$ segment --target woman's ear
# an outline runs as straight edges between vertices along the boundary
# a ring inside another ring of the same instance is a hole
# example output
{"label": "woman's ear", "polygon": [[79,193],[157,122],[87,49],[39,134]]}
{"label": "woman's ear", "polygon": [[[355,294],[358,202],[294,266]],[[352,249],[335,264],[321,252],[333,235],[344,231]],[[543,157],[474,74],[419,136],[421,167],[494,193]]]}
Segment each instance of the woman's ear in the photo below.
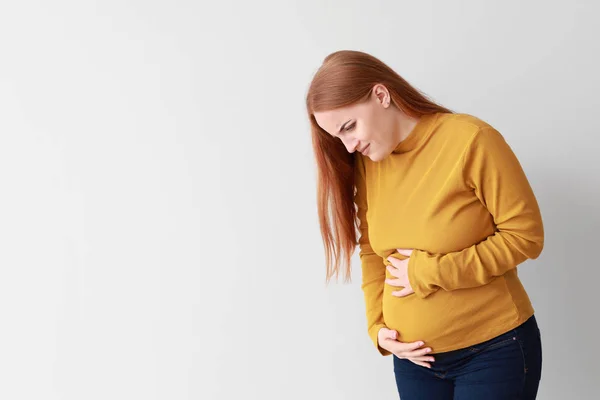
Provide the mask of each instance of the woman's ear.
{"label": "woman's ear", "polygon": [[389,107],[390,101],[390,96],[389,92],[385,86],[381,84],[376,84],[373,89],[373,93],[379,103],[385,108]]}

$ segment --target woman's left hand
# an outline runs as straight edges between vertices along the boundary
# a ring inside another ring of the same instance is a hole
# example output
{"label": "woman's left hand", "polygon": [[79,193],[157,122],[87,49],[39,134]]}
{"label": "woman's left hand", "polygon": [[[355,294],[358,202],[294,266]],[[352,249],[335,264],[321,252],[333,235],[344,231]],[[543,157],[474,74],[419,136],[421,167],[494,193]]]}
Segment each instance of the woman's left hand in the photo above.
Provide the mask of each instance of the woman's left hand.
{"label": "woman's left hand", "polygon": [[408,295],[414,293],[408,278],[408,265],[413,249],[396,249],[399,254],[409,257],[404,260],[400,260],[397,258],[390,256],[387,259],[393,264],[387,266],[387,270],[398,279],[386,279],[385,283],[395,286],[403,287],[402,290],[392,292],[392,295],[399,297],[403,297]]}

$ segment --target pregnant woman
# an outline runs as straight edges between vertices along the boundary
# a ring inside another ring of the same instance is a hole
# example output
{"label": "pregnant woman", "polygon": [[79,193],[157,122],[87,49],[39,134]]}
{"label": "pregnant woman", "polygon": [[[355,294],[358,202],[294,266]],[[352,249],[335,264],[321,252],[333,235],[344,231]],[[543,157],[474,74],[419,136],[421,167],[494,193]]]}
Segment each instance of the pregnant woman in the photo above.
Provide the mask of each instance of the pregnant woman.
{"label": "pregnant woman", "polygon": [[401,400],[426,399],[535,399],[541,375],[542,353],[540,333],[531,302],[517,274],[517,266],[526,260],[538,258],[543,248],[544,232],[539,206],[521,165],[502,135],[490,124],[472,115],[454,112],[433,102],[380,60],[366,53],[355,51],[338,51],[327,56],[313,78],[306,101],[318,174],[318,211],[327,260],[327,280],[343,271],[346,278],[350,278],[350,260],[355,247],[359,245],[368,332],[379,354],[392,357],[396,383]]}

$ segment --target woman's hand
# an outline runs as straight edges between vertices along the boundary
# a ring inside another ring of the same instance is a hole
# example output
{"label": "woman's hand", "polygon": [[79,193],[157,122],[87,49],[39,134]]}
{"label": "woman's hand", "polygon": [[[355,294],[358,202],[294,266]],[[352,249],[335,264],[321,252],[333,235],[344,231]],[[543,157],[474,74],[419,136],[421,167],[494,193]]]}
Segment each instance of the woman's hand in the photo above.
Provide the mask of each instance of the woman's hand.
{"label": "woman's hand", "polygon": [[390,352],[399,358],[407,359],[416,364],[427,368],[431,368],[430,362],[434,362],[435,360],[433,356],[425,356],[432,350],[429,348],[419,348],[425,344],[421,341],[409,343],[401,342],[397,340],[397,332],[386,328],[381,328],[378,333],[378,343],[380,347]]}
{"label": "woman's hand", "polygon": [[390,256],[387,259],[393,264],[391,266],[387,266],[387,270],[398,279],[386,279],[385,283],[395,286],[403,287],[402,290],[392,292],[392,295],[399,297],[403,297],[408,295],[414,293],[408,278],[408,265],[413,249],[396,249],[399,254],[409,257],[404,260],[400,260],[394,257]]}

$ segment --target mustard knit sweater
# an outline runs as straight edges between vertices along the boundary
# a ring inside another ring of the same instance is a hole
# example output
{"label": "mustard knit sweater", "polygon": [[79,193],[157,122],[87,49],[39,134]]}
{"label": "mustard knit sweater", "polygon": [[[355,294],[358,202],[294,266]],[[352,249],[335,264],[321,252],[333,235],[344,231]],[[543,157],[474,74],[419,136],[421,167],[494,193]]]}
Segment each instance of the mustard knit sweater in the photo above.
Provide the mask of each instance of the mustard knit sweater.
{"label": "mustard knit sweater", "polygon": [[[357,152],[355,173],[356,191],[355,199],[360,225],[360,252],[362,280],[369,336],[382,355],[391,354],[377,345],[377,334],[381,327],[398,330],[400,341],[407,342],[422,340],[436,353],[463,348],[485,341],[518,326],[534,313],[530,300],[517,274],[516,266],[529,258],[537,258],[543,249],[544,233],[539,206],[521,165],[502,135],[488,123],[468,114],[435,113],[423,116],[405,140],[385,159],[375,163]],[[390,292],[402,289],[385,283],[385,277],[395,279],[386,269],[389,255],[403,259],[396,248],[414,249],[408,264],[408,276],[415,293],[404,297],[394,297]]]}

